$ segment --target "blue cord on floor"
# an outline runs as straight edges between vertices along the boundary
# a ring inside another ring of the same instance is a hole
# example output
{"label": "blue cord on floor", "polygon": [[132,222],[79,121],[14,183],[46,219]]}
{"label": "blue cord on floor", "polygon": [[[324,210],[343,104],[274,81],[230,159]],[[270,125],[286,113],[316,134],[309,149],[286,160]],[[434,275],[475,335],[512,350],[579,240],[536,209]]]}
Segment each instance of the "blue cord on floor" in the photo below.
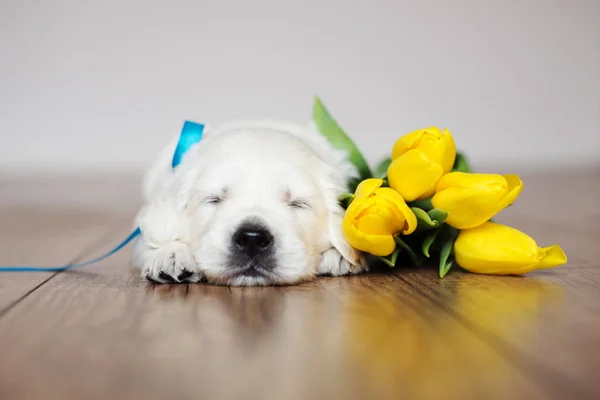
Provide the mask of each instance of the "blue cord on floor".
{"label": "blue cord on floor", "polygon": [[69,270],[69,269],[81,267],[96,263],[112,255],[120,250],[128,244],[141,233],[140,228],[136,228],[127,238],[114,248],[108,252],[94,259],[81,263],[67,265],[59,267],[30,267],[22,266],[4,267],[0,267],[0,272],[59,272]]}
{"label": "blue cord on floor", "polygon": [[[141,234],[141,230],[138,226],[125,240],[108,252],[96,258],[85,262],[57,267],[12,266],[8,267],[0,267],[0,272],[59,272],[89,265],[96,263],[111,256],[126,246],[134,239]],[[203,135],[204,125],[189,121],[185,121],[172,161],[173,168],[177,167],[181,161],[184,154],[195,144],[199,142]]]}

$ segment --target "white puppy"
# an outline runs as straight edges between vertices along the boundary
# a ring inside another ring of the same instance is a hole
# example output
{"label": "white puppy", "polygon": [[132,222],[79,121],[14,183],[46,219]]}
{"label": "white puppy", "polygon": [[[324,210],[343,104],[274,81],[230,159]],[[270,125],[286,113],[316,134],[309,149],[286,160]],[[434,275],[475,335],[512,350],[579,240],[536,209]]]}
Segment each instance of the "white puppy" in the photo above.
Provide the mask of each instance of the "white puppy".
{"label": "white puppy", "polygon": [[361,254],[350,247],[343,238],[342,229],[343,208],[338,204],[338,195],[347,190],[346,182],[357,175],[356,169],[347,160],[346,154],[334,149],[328,141],[311,128],[278,121],[258,121],[230,124],[214,129],[206,128],[203,139],[185,154],[181,163],[174,171],[170,166],[177,140],[173,141],[158,158],[146,177],[144,190],[145,204],[136,218],[143,234],[133,247],[133,263],[141,269],[142,276],[157,282],[197,282],[205,279],[209,283],[240,286],[253,285],[293,284],[310,279],[319,274],[340,275],[359,273],[367,268]]}

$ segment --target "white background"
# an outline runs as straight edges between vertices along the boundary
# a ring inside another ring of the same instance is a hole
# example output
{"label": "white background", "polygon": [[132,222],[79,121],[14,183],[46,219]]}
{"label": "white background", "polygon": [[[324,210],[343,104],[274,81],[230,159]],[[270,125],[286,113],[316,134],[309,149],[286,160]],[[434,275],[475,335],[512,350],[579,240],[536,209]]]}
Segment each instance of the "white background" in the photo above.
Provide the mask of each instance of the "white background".
{"label": "white background", "polygon": [[213,123],[242,118],[277,118],[305,122],[310,117],[313,96],[317,93],[373,163],[386,154],[400,134],[431,125],[450,128],[460,148],[467,151],[477,166],[502,171],[563,167],[597,167],[600,163],[600,40],[599,36],[600,0],[447,0],[332,1],[318,0],[272,1],[170,1],[0,0],[0,173],[14,175],[20,173],[46,174],[57,173],[93,174],[118,171],[139,173],[173,135],[177,135],[184,119]]}

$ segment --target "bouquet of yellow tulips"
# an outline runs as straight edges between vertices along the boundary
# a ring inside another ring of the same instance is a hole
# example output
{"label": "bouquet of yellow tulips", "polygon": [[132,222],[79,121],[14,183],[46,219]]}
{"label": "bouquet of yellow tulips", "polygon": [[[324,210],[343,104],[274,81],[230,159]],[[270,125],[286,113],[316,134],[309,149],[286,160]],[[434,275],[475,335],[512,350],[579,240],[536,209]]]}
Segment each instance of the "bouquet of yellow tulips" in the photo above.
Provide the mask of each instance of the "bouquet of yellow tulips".
{"label": "bouquet of yellow tulips", "polygon": [[521,192],[523,185],[520,176],[472,173],[465,156],[457,152],[453,136],[447,129],[441,130],[435,127],[417,130],[400,137],[393,146],[391,157],[387,158],[372,171],[356,146],[332,117],[318,98],[313,109],[313,121],[317,129],[337,148],[347,152],[350,160],[357,168],[361,179],[350,183],[352,192],[341,195],[340,200],[346,211],[343,223],[343,232],[348,243],[357,250],[376,256],[390,266],[395,266],[403,254],[409,263],[420,265],[435,255],[438,259],[440,277],[444,277],[455,263],[469,272],[488,274],[523,274],[538,269],[554,267],[566,263],[566,255],[558,245],[542,248],[529,236],[511,227],[492,222],[492,218],[500,211],[514,202]]}

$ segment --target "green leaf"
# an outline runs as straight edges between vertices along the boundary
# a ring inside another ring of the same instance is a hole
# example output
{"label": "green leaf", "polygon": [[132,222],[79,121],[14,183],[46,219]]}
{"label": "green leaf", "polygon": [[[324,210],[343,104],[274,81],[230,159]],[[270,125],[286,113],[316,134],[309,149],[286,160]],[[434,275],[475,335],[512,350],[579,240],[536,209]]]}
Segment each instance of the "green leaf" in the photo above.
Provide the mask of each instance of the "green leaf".
{"label": "green leaf", "polygon": [[352,193],[342,193],[338,198],[339,203],[345,208],[343,209],[347,209],[354,199],[354,194]]}
{"label": "green leaf", "polygon": [[394,238],[398,246],[403,250],[407,252],[409,258],[413,264],[414,265],[418,265],[422,264],[423,261],[421,257],[398,235],[395,235]]}
{"label": "green leaf", "polygon": [[427,212],[422,209],[415,207],[411,207],[411,209],[417,218],[417,224],[418,222],[417,230],[419,232],[433,229],[439,226],[441,224],[436,220],[432,220],[430,216]]}
{"label": "green leaf", "polygon": [[379,259],[383,261],[386,264],[391,267],[395,267],[398,255],[400,254],[402,248],[396,247],[393,253],[388,256],[383,257],[379,257]]}
{"label": "green leaf", "polygon": [[427,213],[431,220],[436,221],[441,225],[441,224],[445,222],[448,216],[448,212],[437,208],[431,210]]}
{"label": "green leaf", "polygon": [[453,265],[453,260],[454,259],[450,258],[443,259],[445,260],[440,259],[440,264],[439,268],[440,268],[439,274],[440,278],[444,278],[450,270]]}
{"label": "green leaf", "polygon": [[375,168],[374,173],[374,177],[382,179],[386,177],[387,173],[387,171],[390,165],[392,160],[388,157],[380,162]]}
{"label": "green leaf", "polygon": [[367,179],[373,176],[367,163],[363,156],[355,144],[334,119],[317,96],[313,108],[312,117],[318,131],[337,149],[342,150],[347,152],[349,159],[356,167],[360,175],[361,180]]}
{"label": "green leaf", "polygon": [[428,212],[420,208],[415,207],[411,207],[411,209],[417,218],[418,226],[416,230],[420,232],[433,229],[438,227],[442,225],[448,216],[447,212],[440,209],[433,209]]}
{"label": "green leaf", "polygon": [[352,193],[343,193],[339,196],[338,200],[340,201],[344,201],[350,198],[353,198],[354,196],[354,194]]}
{"label": "green leaf", "polygon": [[431,198],[423,200],[416,200],[409,203],[408,202],[409,207],[413,208],[411,207],[419,208],[425,211],[429,211],[433,209],[432,203],[431,202]]}
{"label": "green leaf", "polygon": [[422,246],[421,249],[424,256],[428,258],[430,257],[430,250],[437,237],[440,233],[442,230],[442,228],[433,231],[426,236],[423,240]]}
{"label": "green leaf", "polygon": [[454,243],[456,240],[459,230],[448,225],[444,225],[440,239],[441,243],[441,248],[439,264],[439,275],[442,279],[449,271],[452,266],[453,262],[452,256],[453,252]]}
{"label": "green leaf", "polygon": [[452,171],[470,173],[473,171],[472,170],[465,155],[457,151],[455,161]]}

